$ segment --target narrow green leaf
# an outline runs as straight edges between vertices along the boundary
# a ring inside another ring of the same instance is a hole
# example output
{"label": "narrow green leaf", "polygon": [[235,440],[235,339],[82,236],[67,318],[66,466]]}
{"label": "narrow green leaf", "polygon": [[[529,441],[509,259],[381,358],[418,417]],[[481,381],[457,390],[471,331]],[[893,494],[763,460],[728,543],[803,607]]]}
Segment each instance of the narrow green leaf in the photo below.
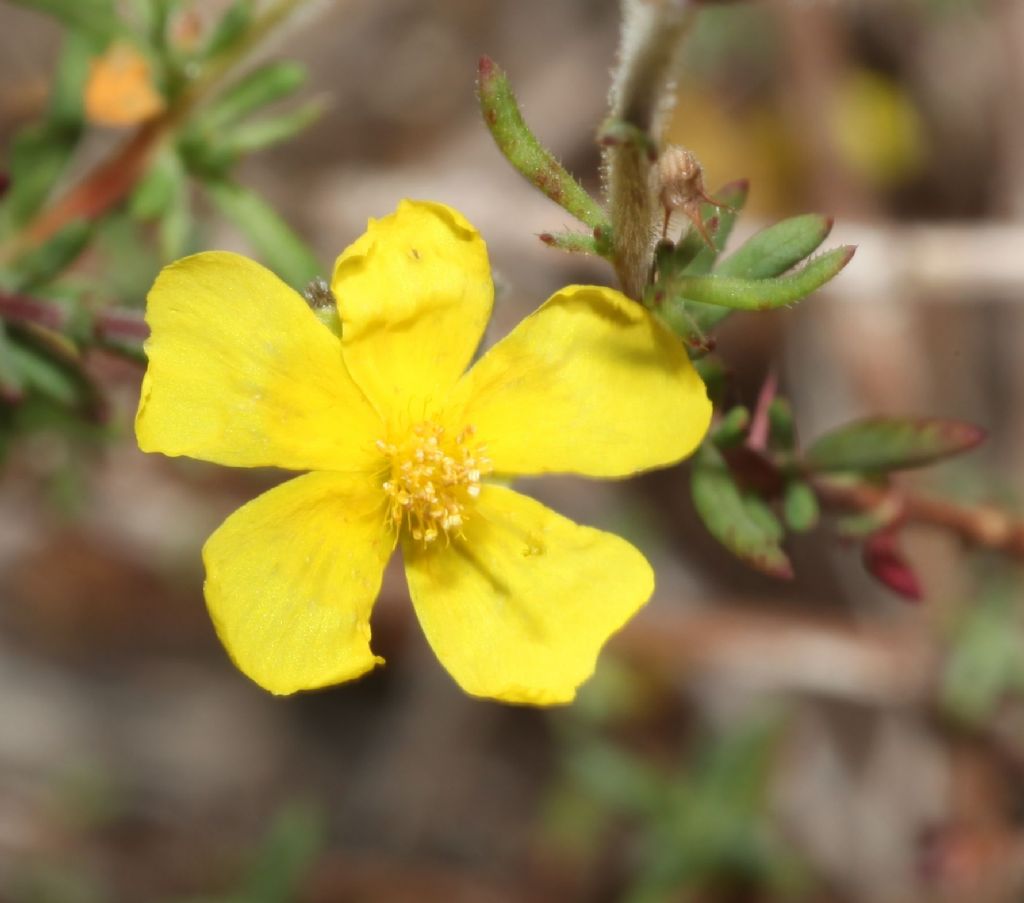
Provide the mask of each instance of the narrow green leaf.
{"label": "narrow green leaf", "polygon": [[749,194],[749,180],[741,179],[729,183],[721,188],[712,196],[724,206],[702,204],[701,213],[706,223],[715,218],[718,226],[710,233],[714,243],[714,248],[708,247],[695,228],[691,228],[684,242],[692,239],[700,242],[700,249],[686,270],[688,275],[703,275],[709,273],[728,240],[737,219],[745,204]]}
{"label": "narrow green leaf", "polygon": [[49,122],[64,129],[73,130],[81,127],[84,119],[84,87],[95,51],[89,40],[79,34],[70,31],[65,37],[50,92],[46,117]]}
{"label": "narrow green leaf", "polygon": [[11,144],[8,167],[11,184],[0,207],[0,228],[4,231],[21,226],[35,214],[49,196],[68,163],[82,134],[84,118],[82,87],[86,78],[93,49],[87,38],[70,32],[65,38],[56,68],[45,118],[24,128],[16,135]]}
{"label": "narrow green leaf", "polygon": [[152,164],[132,195],[129,204],[130,213],[136,218],[145,222],[156,220],[158,225],[158,239],[161,261],[167,263],[182,256],[186,248],[192,225],[190,206],[190,187],[183,161],[175,146],[166,146]]}
{"label": "narrow green leaf", "polygon": [[16,4],[54,17],[71,30],[88,37],[97,49],[102,48],[119,29],[120,25],[113,0],[11,0]]}
{"label": "narrow green leaf", "polygon": [[[762,230],[751,238],[716,269],[716,275],[753,279],[765,279],[780,276],[814,252],[826,238],[832,227],[833,219],[815,214],[809,214],[788,219]],[[710,332],[732,313],[731,309],[693,301],[689,305],[695,321],[704,332]]]}
{"label": "narrow green leaf", "polygon": [[80,133],[79,129],[46,122],[29,126],[21,131],[14,140],[11,148],[9,168],[11,183],[3,202],[4,224],[6,229],[23,225],[36,213],[45,201],[68,163],[78,141]]}
{"label": "narrow green leaf", "polygon": [[322,272],[322,268],[311,250],[292,230],[265,201],[247,189],[226,180],[205,182],[204,186],[218,210],[243,233],[266,262],[282,279],[300,291],[314,278]]}
{"label": "narrow green leaf", "polygon": [[601,256],[597,242],[592,235],[576,232],[558,232],[554,233],[541,233],[538,237],[544,244],[569,253],[578,253]]}
{"label": "narrow green leaf", "polygon": [[252,19],[254,5],[253,0],[236,0],[219,20],[211,32],[202,52],[203,56],[207,58],[217,55],[231,48],[245,33]]}
{"label": "narrow green leaf", "polygon": [[[15,354],[15,364],[19,369],[27,389],[35,389],[43,396],[63,407],[73,409],[79,416],[95,422],[103,421],[108,413],[105,400],[97,384],[85,368],[81,355],[73,343],[65,336],[29,324],[9,325],[8,331]],[[68,331],[80,330],[80,325],[71,323]]]}
{"label": "narrow green leaf", "polygon": [[252,153],[291,139],[318,120],[326,108],[325,99],[317,98],[278,116],[242,123],[231,130],[225,137],[225,148],[236,158]]}
{"label": "narrow green leaf", "polygon": [[69,224],[42,245],[19,257],[11,266],[11,274],[14,283],[8,287],[15,292],[29,291],[49,282],[59,275],[82,253],[89,243],[93,234],[93,224],[83,219]]}
{"label": "narrow green leaf", "polygon": [[179,191],[186,174],[180,158],[174,147],[169,146],[162,149],[152,162],[134,190],[129,200],[129,209],[132,215],[141,220],[148,221],[161,216],[171,202],[175,193]]}
{"label": "narrow green leaf", "polygon": [[706,443],[699,451],[692,470],[691,491],[696,511],[711,534],[735,555],[764,573],[781,578],[792,577],[792,565],[779,543],[785,531],[767,504],[756,496],[741,489],[732,476],[722,455],[711,445]]}
{"label": "narrow green leaf", "polygon": [[730,309],[751,311],[775,309],[798,302],[829,281],[850,261],[854,251],[853,246],[842,246],[812,260],[794,273],[771,279],[745,279],[718,275],[698,276],[683,275],[673,280],[667,289],[672,296],[706,304],[719,305]]}
{"label": "narrow green leaf", "polygon": [[931,418],[870,418],[848,424],[819,438],[806,452],[805,463],[812,471],[886,472],[925,465],[972,449],[984,440],[986,433],[979,427],[960,421]]}
{"label": "narrow green leaf", "polygon": [[720,265],[716,271],[717,275],[754,279],[773,277],[782,274],[811,254],[824,242],[832,229],[833,219],[816,214],[808,214],[787,219],[766,228],[754,235]]}
{"label": "narrow green leaf", "polygon": [[1024,652],[1018,602],[1018,587],[1016,581],[1009,585],[992,587],[964,608],[956,626],[941,683],[940,696],[942,704],[957,717],[973,724],[985,724],[1011,693],[1019,695],[1024,686]]}
{"label": "narrow green leaf", "polygon": [[484,121],[502,154],[526,179],[569,213],[592,228],[609,228],[607,217],[599,205],[540,142],[525,123],[506,74],[488,57],[482,57],[479,64],[478,95]]}
{"label": "narrow green leaf", "polygon": [[649,816],[660,809],[664,802],[665,779],[640,758],[628,755],[606,742],[592,741],[576,750],[568,760],[571,777],[591,796],[613,811],[626,814]]}
{"label": "narrow green leaf", "polygon": [[159,220],[158,233],[158,241],[160,258],[165,264],[177,259],[187,252],[193,229],[193,220],[191,206],[191,192],[188,180],[182,179],[169,201],[167,206]]}
{"label": "narrow green leaf", "polygon": [[303,65],[290,61],[275,61],[257,68],[223,91],[199,116],[199,129],[208,134],[215,134],[221,130],[234,125],[258,108],[284,98],[298,90],[306,82],[307,72]]}
{"label": "narrow green leaf", "polygon": [[793,531],[800,533],[809,531],[817,525],[820,515],[820,508],[816,493],[808,483],[802,480],[791,480],[785,488],[783,499],[783,514],[786,525]]}
{"label": "narrow green leaf", "polygon": [[323,850],[325,843],[325,823],[322,813],[313,806],[293,802],[277,815],[257,854],[256,859],[244,884],[244,891],[239,897],[239,903],[288,903],[296,899],[309,870]]}
{"label": "narrow green leaf", "polygon": [[8,336],[6,328],[0,319],[0,402],[8,402],[19,401],[23,397],[24,383],[15,361],[15,352],[12,348],[12,341]]}

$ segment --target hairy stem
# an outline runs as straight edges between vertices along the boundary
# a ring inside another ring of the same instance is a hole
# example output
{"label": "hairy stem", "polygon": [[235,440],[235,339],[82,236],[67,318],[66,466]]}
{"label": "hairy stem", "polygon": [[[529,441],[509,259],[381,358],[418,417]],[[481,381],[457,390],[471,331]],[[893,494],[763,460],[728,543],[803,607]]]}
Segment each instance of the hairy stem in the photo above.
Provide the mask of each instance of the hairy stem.
{"label": "hairy stem", "polygon": [[647,279],[659,212],[652,170],[656,160],[660,129],[670,93],[672,69],[682,41],[693,19],[691,0],[624,0],[624,16],[618,63],[613,79],[610,100],[610,117],[599,138],[605,146],[605,166],[609,204],[612,219],[614,263],[623,292],[637,300],[641,300]]}

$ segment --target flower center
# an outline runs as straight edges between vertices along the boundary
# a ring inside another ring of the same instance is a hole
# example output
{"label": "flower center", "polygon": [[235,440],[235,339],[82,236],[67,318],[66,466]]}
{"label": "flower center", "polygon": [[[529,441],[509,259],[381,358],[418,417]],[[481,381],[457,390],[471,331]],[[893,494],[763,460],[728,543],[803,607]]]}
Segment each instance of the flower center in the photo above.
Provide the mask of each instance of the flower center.
{"label": "flower center", "polygon": [[415,424],[401,442],[377,441],[377,448],[389,458],[390,473],[383,486],[390,503],[389,516],[396,529],[406,522],[414,540],[431,543],[440,536],[458,532],[467,519],[466,508],[470,501],[479,495],[481,477],[493,470],[486,454],[486,446],[473,440],[475,429],[469,425],[454,437],[447,435],[443,427],[431,421]]}

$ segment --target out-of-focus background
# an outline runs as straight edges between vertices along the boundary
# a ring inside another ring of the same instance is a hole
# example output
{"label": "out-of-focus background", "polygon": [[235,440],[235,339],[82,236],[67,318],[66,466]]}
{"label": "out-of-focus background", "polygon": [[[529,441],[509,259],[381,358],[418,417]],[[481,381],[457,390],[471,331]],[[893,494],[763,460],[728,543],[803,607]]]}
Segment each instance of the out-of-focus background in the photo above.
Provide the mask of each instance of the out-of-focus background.
{"label": "out-of-focus background", "polygon": [[[925,603],[911,607],[869,581],[856,554],[823,529],[790,545],[798,579],[779,583],[748,570],[704,534],[679,468],[614,485],[561,478],[530,481],[525,489],[575,519],[621,533],[646,551],[659,577],[654,601],[612,643],[576,706],[545,712],[474,701],[458,691],[424,644],[399,569],[389,570],[374,618],[374,646],[389,664],[355,684],[285,699],[271,698],[234,670],[216,641],[202,602],[201,543],[228,513],[282,477],[139,453],[131,431],[142,367],[99,352],[88,363],[111,393],[113,439],[36,430],[11,445],[0,475],[0,899],[6,903],[378,901],[822,901],[1015,901],[1024,893],[1024,645],[1017,568],[931,531],[909,534],[906,550],[924,581]],[[828,289],[792,311],[733,317],[720,344],[746,403],[775,365],[806,437],[864,413],[925,414],[963,418],[991,430],[984,449],[910,482],[954,498],[1018,508],[1024,462],[1024,6],[1020,0],[766,0],[708,7],[690,39],[669,136],[700,156],[709,188],[749,176],[753,191],[734,240],[793,212],[818,211],[838,218],[830,243],[858,243],[857,257]],[[335,254],[402,197],[438,199],[463,211],[485,236],[501,291],[491,341],[564,283],[612,280],[607,264],[546,249],[536,233],[568,226],[568,216],[536,192],[503,161],[481,121],[473,92],[477,58],[487,52],[508,71],[530,124],[573,173],[597,191],[600,159],[593,137],[604,114],[620,14],[615,0],[337,0],[310,5],[260,53],[302,60],[312,71],[307,93],[327,96],[327,113],[301,137],[248,159],[240,172],[315,249],[326,273]],[[0,141],[45,107],[61,32],[50,18],[0,3]],[[139,309],[161,260],[117,220],[77,267],[101,280],[112,302]],[[242,237],[200,201],[198,247],[250,250]],[[95,128],[87,137],[81,170],[122,138],[116,129]],[[193,4],[211,22],[220,5]]]}

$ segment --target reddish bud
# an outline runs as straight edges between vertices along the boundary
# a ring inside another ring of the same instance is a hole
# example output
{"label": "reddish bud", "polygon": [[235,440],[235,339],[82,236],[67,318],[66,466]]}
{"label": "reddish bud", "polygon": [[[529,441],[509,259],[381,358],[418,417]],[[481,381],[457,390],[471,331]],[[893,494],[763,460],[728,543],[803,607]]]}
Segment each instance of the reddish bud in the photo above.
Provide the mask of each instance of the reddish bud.
{"label": "reddish bud", "polygon": [[895,593],[912,602],[919,602],[922,598],[922,590],[917,576],[899,547],[897,531],[893,529],[885,529],[872,534],[865,541],[862,547],[862,560],[867,571],[879,582]]}

